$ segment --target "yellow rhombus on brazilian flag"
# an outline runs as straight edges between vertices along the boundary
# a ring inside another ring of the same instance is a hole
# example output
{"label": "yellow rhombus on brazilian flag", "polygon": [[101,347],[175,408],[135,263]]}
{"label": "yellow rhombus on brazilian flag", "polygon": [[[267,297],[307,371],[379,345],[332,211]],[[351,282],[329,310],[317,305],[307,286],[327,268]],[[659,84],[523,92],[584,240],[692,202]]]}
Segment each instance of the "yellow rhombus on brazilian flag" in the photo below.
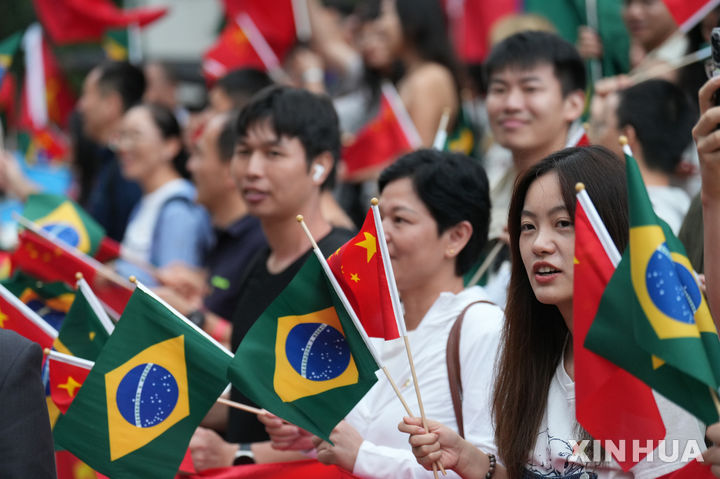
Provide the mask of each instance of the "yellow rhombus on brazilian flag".
{"label": "yellow rhombus on brazilian flag", "polygon": [[32,221],[51,235],[71,246],[91,256],[95,255],[105,235],[103,228],[86,212],[78,205],[65,196],[52,194],[34,194],[29,196],[23,210],[23,216]]}
{"label": "yellow rhombus on brazilian flag", "polygon": [[292,281],[255,322],[243,339],[228,370],[228,379],[245,395],[270,412],[326,440],[332,430],[367,392],[377,380],[374,372],[379,368],[357,329],[340,302],[315,255],[311,254]]}
{"label": "yellow rhombus on brazilian flag", "polygon": [[94,366],[67,412],[56,424],[54,434],[56,442],[99,472],[115,479],[134,478],[174,478],[194,431],[227,384],[226,371],[232,355],[190,324],[180,318],[138,284],[113,332],[97,359]]}
{"label": "yellow rhombus on brazilian flag", "polygon": [[683,247],[667,225],[655,215],[635,160],[626,152],[630,225],[629,245],[603,294],[600,306],[585,341],[586,347],[634,375],[654,389],[707,424],[718,422],[718,415],[711,394],[711,389],[717,391],[720,384],[720,344],[713,321]]}

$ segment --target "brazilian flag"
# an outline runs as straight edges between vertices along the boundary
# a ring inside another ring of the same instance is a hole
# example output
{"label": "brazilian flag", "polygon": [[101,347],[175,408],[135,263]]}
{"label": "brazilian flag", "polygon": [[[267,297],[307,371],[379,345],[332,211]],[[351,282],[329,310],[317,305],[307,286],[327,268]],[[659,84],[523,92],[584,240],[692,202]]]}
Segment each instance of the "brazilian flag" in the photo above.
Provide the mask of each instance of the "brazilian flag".
{"label": "brazilian flag", "polygon": [[190,323],[182,319],[143,286],[138,284],[112,334],[98,357],[92,370],[65,415],[59,418],[54,430],[56,442],[99,472],[115,479],[146,477],[159,478],[174,478],[193,432],[226,386],[226,370],[232,355]]}
{"label": "brazilian flag", "polygon": [[108,60],[117,61],[124,61],[128,60],[129,54],[129,35],[127,27],[120,29],[114,29],[106,31],[105,35],[102,41],[102,46]]}
{"label": "brazilian flag", "polygon": [[1,85],[5,74],[10,67],[14,56],[20,44],[22,37],[22,32],[18,32],[10,36],[0,42],[0,83]]}
{"label": "brazilian flag", "polygon": [[234,386],[263,408],[328,441],[332,430],[362,398],[377,380],[375,373],[378,367],[366,344],[336,295],[316,256],[311,255],[291,282],[257,320],[243,339],[228,370],[228,377]]}
{"label": "brazilian flag", "polygon": [[60,328],[74,300],[75,291],[62,282],[44,282],[37,279],[20,271],[16,271],[12,277],[0,283],[52,326],[56,329]]}
{"label": "brazilian flag", "polygon": [[68,198],[62,195],[48,194],[34,194],[29,196],[23,210],[23,216],[32,221],[52,236],[77,249],[91,256],[95,255],[105,235],[104,229],[78,205]]}
{"label": "brazilian flag", "polygon": [[585,346],[628,371],[657,391],[694,415],[706,424],[717,422],[719,417],[710,392],[718,390],[720,379],[720,345],[715,327],[693,271],[682,245],[666,224],[655,215],[635,161],[626,151],[630,223],[630,241],[621,261],[607,286],[597,313],[586,339]]}
{"label": "brazilian flag", "polygon": [[73,302],[60,328],[55,348],[62,352],[88,360],[95,361],[113,330],[115,325],[110,319],[97,298],[93,293],[86,281],[81,278],[78,282],[78,288]]}

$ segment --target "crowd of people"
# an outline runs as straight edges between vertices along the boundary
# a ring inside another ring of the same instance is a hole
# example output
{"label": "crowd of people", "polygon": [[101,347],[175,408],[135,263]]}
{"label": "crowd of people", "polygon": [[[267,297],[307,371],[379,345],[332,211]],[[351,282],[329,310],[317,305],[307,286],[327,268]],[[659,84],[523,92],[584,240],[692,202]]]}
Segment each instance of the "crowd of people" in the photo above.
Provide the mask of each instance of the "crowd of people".
{"label": "crowd of people", "polygon": [[[559,36],[548,21],[521,14],[502,21],[493,33],[493,46],[477,79],[455,57],[440,0],[367,0],[350,9],[342,2],[308,0],[313,38],[292,48],[284,62],[288,84],[276,84],[264,71],[244,67],[209,85],[206,109],[190,112],[177,102],[175,75],[167,65],[154,61],[141,68],[126,62],[104,62],[87,73],[77,108],[79,127],[72,130],[78,200],[122,248],[122,256],[112,266],[123,276],[133,275],[213,337],[234,351],[255,321],[296,274],[311,253],[311,245],[295,218],[300,214],[326,257],[351,238],[376,195],[428,421],[408,416],[389,383],[381,379],[324,441],[270,413],[257,415],[216,404],[191,439],[189,448],[197,470],[244,464],[316,458],[364,478],[427,477],[439,465],[451,476],[489,478],[656,478],[686,466],[686,462],[641,460],[627,472],[614,460],[586,463],[575,457],[572,442],[590,438],[575,417],[575,365],[573,353],[573,294],[575,183],[583,182],[619,251],[629,244],[628,199],[621,134],[632,150],[655,211],[683,241],[713,311],[720,311],[720,261],[709,247],[720,239],[720,108],[713,102],[720,78],[699,82],[695,65],[675,69],[674,62],[707,39],[719,16],[715,9],[689,34],[682,34],[662,0],[626,0],[618,5],[630,38],[629,71],[591,83],[587,63],[611,54],[597,32],[582,26],[575,46]],[[378,113],[383,81],[393,83],[423,146],[359,175],[348,175],[342,163],[342,148]],[[720,470],[720,424],[705,425],[664,397],[654,394],[666,428],[665,440],[698,443],[717,478]],[[412,411],[419,411],[403,343],[376,341],[378,356],[397,381]],[[26,178],[12,153],[0,153],[0,188],[22,200],[40,189]],[[430,148],[445,114],[450,135],[471,120],[474,146],[453,152]],[[231,389],[230,400],[253,405],[241,390]],[[590,146],[577,146],[573,139],[585,127]],[[458,374],[451,371],[451,346],[457,349]],[[490,265],[479,279],[474,275],[482,262]],[[8,388],[0,369],[0,399]],[[40,361],[19,346],[28,361]],[[45,421],[42,413],[23,419]],[[12,354],[3,345],[0,356]]]}

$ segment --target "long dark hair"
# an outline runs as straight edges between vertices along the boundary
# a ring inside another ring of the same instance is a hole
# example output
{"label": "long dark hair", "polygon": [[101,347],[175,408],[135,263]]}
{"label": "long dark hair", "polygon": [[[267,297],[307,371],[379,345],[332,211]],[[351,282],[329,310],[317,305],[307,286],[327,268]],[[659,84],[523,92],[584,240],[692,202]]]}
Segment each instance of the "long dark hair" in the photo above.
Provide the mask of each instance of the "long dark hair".
{"label": "long dark hair", "polygon": [[[460,92],[460,66],[453,49],[448,32],[446,15],[439,0],[394,0],[395,8],[400,20],[404,43],[412,45],[421,59],[442,65],[449,70],[453,78],[456,89]],[[360,18],[364,21],[375,20],[381,13],[381,6],[382,0],[370,0],[359,3],[358,12]],[[373,90],[377,89],[378,96],[381,77],[378,71],[366,70],[366,78]],[[389,73],[391,81],[395,82],[404,76],[404,70],[400,64],[393,65]]]}
{"label": "long dark hair", "polygon": [[182,177],[186,179],[190,179],[190,174],[187,168],[188,155],[182,141],[182,135],[180,127],[174,112],[167,107],[156,103],[144,103],[139,106],[148,110],[151,118],[159,130],[163,139],[178,139],[180,144],[180,149],[172,160],[172,164],[177,173]]}
{"label": "long dark hair", "polygon": [[568,148],[551,155],[529,169],[517,180],[510,205],[508,224],[512,262],[502,348],[493,399],[493,416],[496,427],[495,437],[499,454],[507,468],[509,477],[519,478],[537,439],[538,430],[546,407],[549,386],[563,353],[564,346],[570,334],[564,320],[556,306],[539,303],[533,291],[519,251],[520,219],[528,189],[536,179],[550,172],[557,172],[564,202],[569,214],[574,218],[575,208],[575,183],[583,182],[611,236],[621,252],[628,242],[627,192],[623,161],[605,148],[593,146],[582,148]]}

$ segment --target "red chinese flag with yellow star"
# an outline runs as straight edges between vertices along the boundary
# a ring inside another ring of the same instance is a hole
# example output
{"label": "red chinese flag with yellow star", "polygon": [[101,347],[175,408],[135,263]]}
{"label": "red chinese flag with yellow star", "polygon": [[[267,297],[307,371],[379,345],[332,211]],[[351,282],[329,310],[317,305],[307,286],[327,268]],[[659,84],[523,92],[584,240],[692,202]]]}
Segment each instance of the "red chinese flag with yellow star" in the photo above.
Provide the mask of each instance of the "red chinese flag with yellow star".
{"label": "red chinese flag with yellow star", "polygon": [[106,267],[77,249],[34,231],[26,230],[19,233],[19,244],[12,256],[13,265],[33,276],[45,281],[62,281],[70,285],[75,285],[77,272],[81,273],[105,307],[116,317],[120,316],[132,292],[132,284],[121,283],[119,279],[110,277],[107,271],[103,274],[100,269],[106,270]]}
{"label": "red chinese flag with yellow star", "polygon": [[399,333],[397,323],[394,316],[385,268],[379,246],[373,211],[370,209],[359,233],[328,258],[329,265],[369,337],[376,337],[388,340],[399,338]]}
{"label": "red chinese flag with yellow star", "polygon": [[53,351],[48,355],[48,362],[50,393],[52,400],[61,412],[65,414],[66,412],[89,373],[92,367],[92,362]]}
{"label": "red chinese flag with yellow star", "polygon": [[29,307],[13,294],[4,286],[0,285],[0,328],[7,329],[14,331],[28,339],[39,344],[42,348],[49,348],[53,346],[54,341],[58,334],[56,330]]}

